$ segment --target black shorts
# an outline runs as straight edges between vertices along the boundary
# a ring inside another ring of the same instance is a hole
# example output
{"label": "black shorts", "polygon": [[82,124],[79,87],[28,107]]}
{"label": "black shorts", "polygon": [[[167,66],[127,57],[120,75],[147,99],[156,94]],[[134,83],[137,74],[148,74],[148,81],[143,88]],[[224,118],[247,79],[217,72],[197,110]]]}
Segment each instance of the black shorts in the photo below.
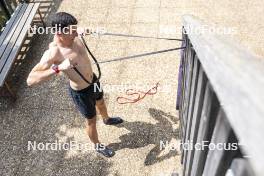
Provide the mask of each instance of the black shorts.
{"label": "black shorts", "polygon": [[[91,119],[96,116],[96,109],[95,104],[96,106],[96,101],[102,99],[103,97],[103,90],[101,89],[100,82],[98,81],[81,90],[76,90],[72,89],[69,85],[69,91],[72,98],[77,108],[85,118],[90,119]],[[95,75],[94,74],[93,81],[93,82],[97,79]]]}

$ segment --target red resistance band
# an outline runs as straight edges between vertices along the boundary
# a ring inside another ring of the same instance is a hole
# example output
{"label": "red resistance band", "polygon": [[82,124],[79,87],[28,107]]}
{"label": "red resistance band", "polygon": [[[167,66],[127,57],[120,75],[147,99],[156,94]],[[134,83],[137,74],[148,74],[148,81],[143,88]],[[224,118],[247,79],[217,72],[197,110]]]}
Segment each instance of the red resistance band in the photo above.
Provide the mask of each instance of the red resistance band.
{"label": "red resistance band", "polygon": [[[155,86],[147,91],[148,92],[138,91],[133,90],[135,89],[130,89],[126,90],[126,94],[128,97],[127,97],[120,96],[116,98],[116,101],[120,104],[136,103],[137,102],[145,98],[146,95],[153,95],[157,93],[157,89],[159,85],[159,82],[155,84],[157,85]],[[136,98],[129,98],[129,97],[130,96],[135,97],[136,95]]]}

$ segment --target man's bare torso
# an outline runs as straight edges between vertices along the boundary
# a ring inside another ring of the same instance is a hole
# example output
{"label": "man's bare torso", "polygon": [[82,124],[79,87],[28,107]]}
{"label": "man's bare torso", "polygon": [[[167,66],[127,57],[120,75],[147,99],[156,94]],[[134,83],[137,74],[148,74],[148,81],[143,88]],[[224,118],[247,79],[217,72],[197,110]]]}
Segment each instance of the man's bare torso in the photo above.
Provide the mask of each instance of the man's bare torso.
{"label": "man's bare torso", "polygon": [[[93,73],[91,63],[88,56],[87,52],[83,44],[80,39],[76,37],[73,44],[70,48],[65,48],[58,45],[57,45],[55,41],[51,43],[51,47],[56,46],[58,47],[60,51],[63,56],[63,60],[59,60],[58,63],[54,63],[56,64],[60,64],[64,59],[69,59],[71,64],[75,66],[82,75],[90,82],[92,82],[93,77]],[[89,84],[84,81],[77,73],[74,69],[68,69],[70,70],[63,71],[70,81],[70,86],[75,90],[80,90],[86,88]]]}

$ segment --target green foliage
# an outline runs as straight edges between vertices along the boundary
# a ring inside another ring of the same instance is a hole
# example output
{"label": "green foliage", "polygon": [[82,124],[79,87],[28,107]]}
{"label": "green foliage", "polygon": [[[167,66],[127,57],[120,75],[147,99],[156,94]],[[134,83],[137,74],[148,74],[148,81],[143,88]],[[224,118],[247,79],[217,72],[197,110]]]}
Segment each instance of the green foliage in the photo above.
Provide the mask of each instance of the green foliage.
{"label": "green foliage", "polygon": [[[6,16],[2,14],[0,14],[0,32],[3,27],[4,27],[7,20]],[[1,13],[1,12],[0,11],[0,13]]]}
{"label": "green foliage", "polygon": [[[14,10],[18,4],[18,1],[16,0],[5,0],[6,2],[6,7],[10,13],[13,13]],[[8,18],[4,11],[3,10],[1,6],[0,9],[0,34],[3,27],[4,27],[6,22],[8,19]]]}
{"label": "green foliage", "polygon": [[8,20],[5,14],[1,11],[0,12],[0,32],[1,30],[5,25],[6,21]]}

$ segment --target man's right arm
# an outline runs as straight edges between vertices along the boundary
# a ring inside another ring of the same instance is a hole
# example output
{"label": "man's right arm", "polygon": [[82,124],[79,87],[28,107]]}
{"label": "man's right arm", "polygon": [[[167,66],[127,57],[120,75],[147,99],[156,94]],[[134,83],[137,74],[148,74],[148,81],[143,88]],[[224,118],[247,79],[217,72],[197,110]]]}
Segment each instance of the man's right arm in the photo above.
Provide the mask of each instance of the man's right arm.
{"label": "man's right arm", "polygon": [[64,71],[69,69],[73,67],[71,64],[69,59],[64,59],[63,56],[57,46],[50,46],[50,49],[46,51],[42,57],[40,62],[33,68],[29,75],[27,79],[27,82],[28,86],[32,86],[40,83],[44,81],[49,80],[52,76],[56,74],[56,72],[50,67],[55,63],[60,63],[58,66],[58,70],[60,71]]}
{"label": "man's right arm", "polygon": [[36,85],[37,84],[50,79],[52,76],[56,74],[56,70],[55,72],[51,67],[54,63],[60,63],[58,66],[58,70],[61,71],[67,70],[71,68],[72,68],[72,66],[69,59],[64,59],[63,56],[57,46],[51,46],[50,49],[45,52],[42,57],[40,62],[33,68],[29,75],[27,79],[27,82],[28,86]]}
{"label": "man's right arm", "polygon": [[50,79],[54,74],[56,74],[55,72],[51,67],[54,62],[54,58],[51,58],[51,50],[47,50],[42,57],[40,62],[33,68],[29,75],[27,79],[27,82],[28,86],[32,86],[34,85]]}

